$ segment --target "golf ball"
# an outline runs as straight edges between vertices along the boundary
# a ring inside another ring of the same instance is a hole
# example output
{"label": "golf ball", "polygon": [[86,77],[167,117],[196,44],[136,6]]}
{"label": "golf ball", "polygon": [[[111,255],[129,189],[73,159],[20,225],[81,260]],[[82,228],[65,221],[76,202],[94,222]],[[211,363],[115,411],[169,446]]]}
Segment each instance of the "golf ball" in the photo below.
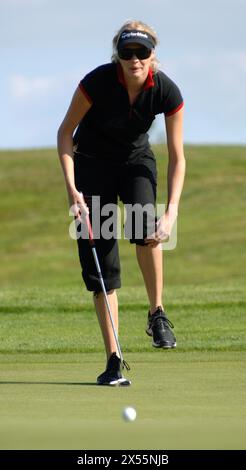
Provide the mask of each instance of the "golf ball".
{"label": "golf ball", "polygon": [[136,410],[132,407],[125,407],[122,414],[124,420],[127,421],[133,421],[135,420],[137,415]]}

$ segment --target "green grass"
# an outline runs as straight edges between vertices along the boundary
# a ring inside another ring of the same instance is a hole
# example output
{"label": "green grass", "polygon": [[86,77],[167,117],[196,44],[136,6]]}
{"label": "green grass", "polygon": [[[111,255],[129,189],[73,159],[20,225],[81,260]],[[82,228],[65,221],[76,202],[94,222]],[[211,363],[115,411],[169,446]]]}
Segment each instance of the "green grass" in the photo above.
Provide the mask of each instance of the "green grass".
{"label": "green grass", "polygon": [[[68,215],[68,208],[63,177],[55,150],[37,150],[22,152],[0,152],[1,171],[0,186],[1,243],[0,250],[0,286],[19,286],[23,288],[37,285],[47,287],[51,285],[55,287],[74,286],[80,282],[79,268],[76,243],[68,237],[68,228],[72,219]],[[187,175],[181,203],[178,224],[178,244],[175,250],[164,254],[166,267],[167,285],[175,285],[194,284],[198,285],[223,283],[227,281],[244,282],[246,258],[245,242],[246,224],[244,213],[246,200],[245,187],[246,147],[195,147],[189,146],[185,148],[187,161]],[[123,240],[120,244],[123,286],[142,286],[142,279],[137,267],[133,246]],[[159,183],[158,202],[165,202],[166,172],[167,155],[166,150],[160,146],[155,148],[158,164]]]}
{"label": "green grass", "polygon": [[[120,341],[126,358],[133,368],[129,374],[134,383],[130,389],[104,389],[94,386],[95,378],[104,368],[104,350],[90,295],[82,285],[76,243],[68,237],[69,217],[63,179],[55,149],[0,153],[0,209],[1,231],[0,258],[0,448],[243,448],[245,432],[245,378],[246,316],[245,274],[246,256],[245,244],[246,222],[244,215],[245,202],[245,147],[186,146],[187,173],[178,222],[178,245],[174,251],[164,252],[165,279],[165,304],[168,314],[175,325],[178,347],[175,351],[153,350],[151,341],[144,332],[148,302],[135,256],[134,247],[124,240],[120,241],[122,273],[122,289],[118,290],[120,310]],[[165,148],[156,147],[159,179],[158,202],[165,202],[165,186],[167,153]],[[121,410],[128,404],[136,407],[138,415],[137,421],[128,425],[121,420]]]}
{"label": "green grass", "polygon": [[[23,291],[19,289],[12,290],[6,289],[0,294],[0,353],[28,352],[32,353],[49,352],[99,352],[103,350],[103,345],[96,317],[93,311],[90,293],[82,296],[78,286],[72,289],[34,288]],[[235,351],[246,350],[246,316],[241,313],[246,310],[245,291],[243,286],[231,284],[227,286],[200,286],[172,287],[167,288],[166,295],[169,315],[175,325],[175,331],[178,337],[179,351]],[[120,338],[122,346],[125,352],[147,352],[150,348],[150,342],[145,333],[147,306],[147,298],[143,287],[129,287],[119,292],[120,314]]]}
{"label": "green grass", "polygon": [[[104,388],[95,386],[94,378],[103,365],[101,354],[78,354],[0,355],[1,378],[0,383],[1,392],[0,397],[1,417],[0,428],[1,448],[70,449],[243,449],[245,444],[245,394],[246,378],[244,372],[246,353],[231,352],[229,356],[224,352],[182,352],[162,354],[149,352],[142,355],[135,353],[129,354],[134,380],[132,388]],[[137,420],[132,423],[125,423],[120,415],[126,405],[133,405],[137,411]]]}

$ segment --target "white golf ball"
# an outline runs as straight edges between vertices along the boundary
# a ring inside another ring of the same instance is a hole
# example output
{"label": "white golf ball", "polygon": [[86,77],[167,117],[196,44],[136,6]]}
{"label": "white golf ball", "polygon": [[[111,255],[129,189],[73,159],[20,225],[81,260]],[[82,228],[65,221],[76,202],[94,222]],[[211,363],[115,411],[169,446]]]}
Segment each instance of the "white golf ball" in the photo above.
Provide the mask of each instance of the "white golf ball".
{"label": "white golf ball", "polygon": [[127,421],[133,421],[135,420],[137,415],[136,410],[132,407],[125,407],[122,414],[124,420]]}

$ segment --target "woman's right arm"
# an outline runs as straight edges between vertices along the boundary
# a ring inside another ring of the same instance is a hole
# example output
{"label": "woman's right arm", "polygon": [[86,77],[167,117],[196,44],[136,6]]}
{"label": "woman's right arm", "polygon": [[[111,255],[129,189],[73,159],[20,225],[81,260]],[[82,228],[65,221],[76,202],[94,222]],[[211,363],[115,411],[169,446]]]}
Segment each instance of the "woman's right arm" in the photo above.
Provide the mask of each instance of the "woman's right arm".
{"label": "woman's right arm", "polygon": [[[57,144],[58,152],[64,175],[68,196],[70,206],[79,204],[86,207],[85,203],[81,195],[77,190],[75,186],[73,152],[73,135],[74,131],[78,125],[90,108],[91,104],[82,92],[78,86],[75,92],[65,117],[59,128],[57,138]],[[78,217],[78,213],[74,215]]]}

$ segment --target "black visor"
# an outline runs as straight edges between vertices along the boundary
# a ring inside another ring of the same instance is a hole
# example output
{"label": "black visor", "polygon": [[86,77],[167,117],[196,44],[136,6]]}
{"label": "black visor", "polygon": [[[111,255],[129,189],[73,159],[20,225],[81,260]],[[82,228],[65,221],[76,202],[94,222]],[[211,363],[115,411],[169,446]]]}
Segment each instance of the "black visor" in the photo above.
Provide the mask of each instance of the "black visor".
{"label": "black visor", "polygon": [[153,38],[147,32],[138,30],[126,30],[121,33],[121,34],[118,41],[117,48],[118,50],[123,48],[130,44],[134,43],[142,45],[149,49],[153,49],[155,46]]}

